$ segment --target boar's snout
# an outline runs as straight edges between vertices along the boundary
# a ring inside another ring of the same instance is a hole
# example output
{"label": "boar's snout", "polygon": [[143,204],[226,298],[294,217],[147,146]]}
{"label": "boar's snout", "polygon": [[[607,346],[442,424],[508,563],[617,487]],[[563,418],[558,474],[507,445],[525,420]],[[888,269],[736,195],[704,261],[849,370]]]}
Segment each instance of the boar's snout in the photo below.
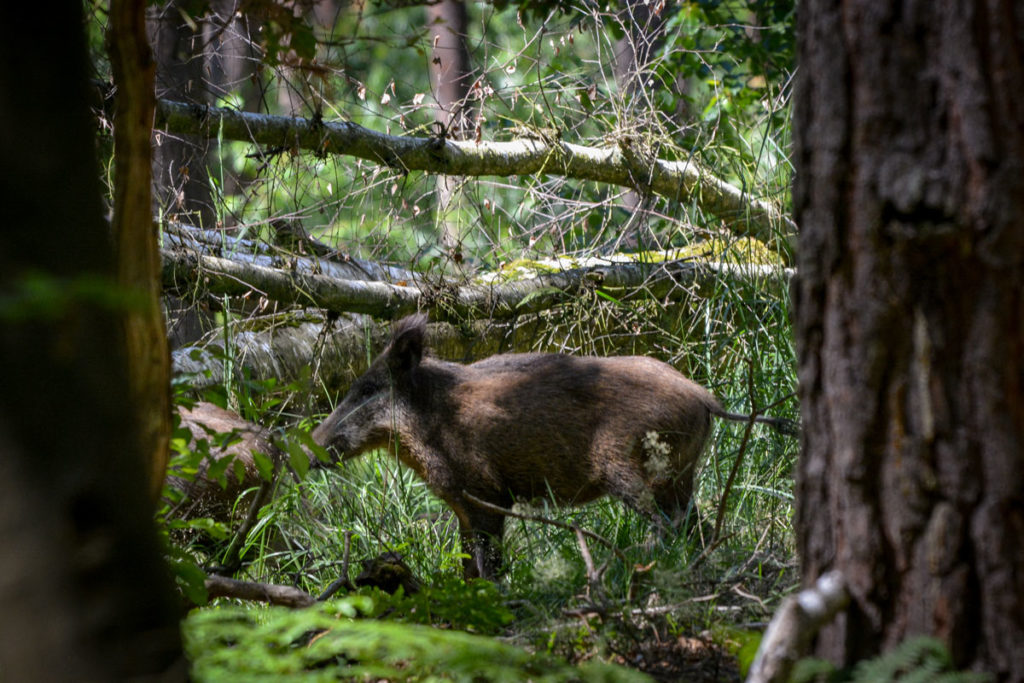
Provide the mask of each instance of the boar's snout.
{"label": "boar's snout", "polygon": [[334,462],[343,459],[348,448],[346,442],[341,433],[341,422],[336,413],[332,414],[322,422],[313,430],[311,437],[316,444],[326,449]]}

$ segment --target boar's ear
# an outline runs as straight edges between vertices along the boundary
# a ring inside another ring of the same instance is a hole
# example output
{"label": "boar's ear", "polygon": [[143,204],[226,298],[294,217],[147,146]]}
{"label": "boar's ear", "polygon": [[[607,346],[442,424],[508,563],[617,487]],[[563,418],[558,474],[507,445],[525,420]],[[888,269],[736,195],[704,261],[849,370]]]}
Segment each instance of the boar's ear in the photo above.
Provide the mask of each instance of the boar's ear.
{"label": "boar's ear", "polygon": [[396,325],[387,352],[387,362],[393,374],[399,376],[411,372],[419,363],[423,354],[427,318],[426,314],[415,314],[399,321]]}

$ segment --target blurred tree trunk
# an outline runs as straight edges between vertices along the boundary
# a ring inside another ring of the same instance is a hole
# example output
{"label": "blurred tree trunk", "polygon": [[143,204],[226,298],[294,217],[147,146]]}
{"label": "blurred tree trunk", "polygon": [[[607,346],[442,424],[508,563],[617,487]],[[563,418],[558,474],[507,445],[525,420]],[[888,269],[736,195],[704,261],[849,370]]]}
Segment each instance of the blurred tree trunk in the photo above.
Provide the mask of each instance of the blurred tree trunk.
{"label": "blurred tree trunk", "polygon": [[[180,0],[171,0],[165,4],[153,6],[147,23],[156,63],[156,96],[194,104],[209,103],[204,69],[203,34],[199,18],[188,16]],[[158,203],[173,219],[207,228],[215,227],[215,217],[207,168],[207,140],[202,138],[184,138],[158,133],[154,150],[153,171]]]}
{"label": "blurred tree trunk", "polygon": [[830,568],[843,571],[851,593],[850,609],[819,636],[818,653],[844,665],[876,653],[914,634],[932,634],[946,641],[958,665],[993,672],[1001,680],[1024,680],[1024,369],[1024,111],[1019,94],[1024,83],[1024,4],[1011,0],[982,3],[906,3],[812,0],[800,12],[800,84],[795,96],[795,218],[801,229],[795,303],[805,437],[798,475],[798,543],[807,585]]}
{"label": "blurred tree trunk", "polygon": [[[472,76],[469,51],[466,42],[468,23],[467,9],[464,0],[441,0],[426,6],[426,20],[433,47],[430,69],[430,79],[436,104],[435,119],[447,138],[465,140],[475,124],[468,102]],[[457,201],[459,181],[458,177],[441,174],[437,176],[437,198],[436,218],[440,244],[455,253],[461,238],[457,223],[448,219],[452,204]]]}
{"label": "blurred tree trunk", "polygon": [[[652,54],[664,38],[664,20],[661,13],[662,6],[638,0],[628,0],[618,16],[618,21],[624,34],[615,44],[613,66],[615,78],[620,92],[629,97],[637,96],[649,86],[645,83],[651,77]],[[652,106],[645,96],[644,101],[640,106]]]}
{"label": "blurred tree trunk", "polygon": [[[659,109],[651,99],[652,87],[648,82],[652,77],[652,57],[657,47],[663,42],[665,21],[661,13],[665,4],[631,0],[627,0],[616,18],[624,35],[615,42],[612,64],[616,83],[623,100],[623,107],[629,110],[629,116],[622,116],[643,125]],[[651,196],[634,190],[629,190],[622,195],[622,203],[630,220],[623,226],[619,248],[649,248],[649,229]]]}
{"label": "blurred tree trunk", "polygon": [[0,518],[0,674],[7,681],[107,681],[161,674],[171,680],[185,678],[173,593],[152,527],[152,505],[147,494],[147,453],[139,445],[137,407],[132,404],[122,314],[136,299],[117,285],[117,269],[101,198],[92,119],[86,107],[89,97],[81,4],[57,10],[42,2],[19,8],[21,25],[46,29],[10,31],[0,45],[0,171],[2,200],[8,208],[0,235]]}
{"label": "blurred tree trunk", "polygon": [[114,0],[111,5],[110,28],[107,41],[116,90],[114,117],[115,154],[114,159],[115,183],[112,227],[118,267],[118,281],[123,290],[138,294],[137,305],[126,313],[124,324],[129,362],[130,395],[141,421],[139,426],[140,446],[150,465],[151,493],[155,501],[159,496],[168,463],[171,426],[170,363],[166,326],[160,302],[162,277],[156,230],[152,218],[151,172],[152,126],[155,106],[153,61],[146,34],[144,3],[140,0]]}
{"label": "blurred tree trunk", "polygon": [[[194,60],[202,62],[205,73],[204,84],[209,101],[216,102],[233,98],[244,111],[260,111],[262,96],[262,88],[259,83],[257,66],[260,62],[259,49],[253,42],[251,27],[253,23],[248,14],[239,12],[239,3],[235,0],[210,0],[210,13],[202,24],[203,55],[197,55]],[[222,169],[220,180],[223,184],[220,190],[225,197],[242,192],[246,183],[235,173]],[[234,226],[234,217],[228,214],[222,216],[226,227]],[[212,228],[216,227],[211,223],[205,227]]]}
{"label": "blurred tree trunk", "polygon": [[[256,75],[260,57],[251,37],[249,13],[240,12],[238,0],[209,0],[207,15],[201,21],[195,17],[195,29],[184,23],[179,11],[154,11],[149,24],[159,59],[158,70],[161,93],[190,102],[238,101],[243,111],[259,111],[262,92]],[[176,219],[200,220],[206,229],[235,227],[234,215],[222,213],[219,217],[223,225],[214,225],[218,217],[213,205],[206,151],[213,142],[205,138],[191,136],[178,138],[158,134],[159,143],[155,153],[155,185],[161,205]],[[203,302],[187,296],[182,298],[169,296],[164,299],[171,346],[180,346],[195,342],[215,324]],[[245,184],[237,174],[221,167],[216,175],[223,197],[243,193]]]}

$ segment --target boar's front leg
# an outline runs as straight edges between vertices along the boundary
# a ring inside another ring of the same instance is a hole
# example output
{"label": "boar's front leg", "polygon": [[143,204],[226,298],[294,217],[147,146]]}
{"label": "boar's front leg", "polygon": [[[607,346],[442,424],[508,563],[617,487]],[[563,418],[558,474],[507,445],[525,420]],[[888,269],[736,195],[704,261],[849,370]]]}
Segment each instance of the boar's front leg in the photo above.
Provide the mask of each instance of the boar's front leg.
{"label": "boar's front leg", "polygon": [[460,537],[462,550],[468,557],[464,558],[464,579],[481,578],[493,580],[497,577],[502,561],[501,544],[504,527],[504,515],[495,513],[482,509],[471,501],[466,501],[460,496],[446,497],[446,501],[456,514],[460,527]]}
{"label": "boar's front leg", "polygon": [[460,531],[463,552],[469,555],[464,561],[464,578],[484,578],[492,581],[497,578],[502,562],[502,552],[501,547],[504,525],[504,515],[474,511],[468,515],[468,525],[462,525]]}

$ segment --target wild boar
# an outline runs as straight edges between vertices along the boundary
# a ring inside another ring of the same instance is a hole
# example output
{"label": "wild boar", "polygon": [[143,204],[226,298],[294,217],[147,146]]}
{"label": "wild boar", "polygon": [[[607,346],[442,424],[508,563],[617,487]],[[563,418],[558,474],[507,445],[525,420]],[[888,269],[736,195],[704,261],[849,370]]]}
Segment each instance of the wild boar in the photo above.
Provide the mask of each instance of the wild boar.
{"label": "wild boar", "polygon": [[[378,448],[388,448],[452,508],[459,522],[467,577],[494,578],[501,563],[500,545],[505,517],[473,502],[467,495],[507,509],[515,500],[549,496],[561,504],[581,504],[605,495],[614,495],[661,527],[678,522],[690,507],[695,469],[710,431],[712,415],[745,421],[748,417],[725,412],[711,393],[663,362],[645,357],[582,357],[559,354],[501,354],[467,365],[437,359],[424,353],[426,316],[419,314],[398,321],[388,346],[351,388],[339,405],[313,432],[313,439],[344,460]],[[783,420],[758,417],[759,421],[783,427]]]}

